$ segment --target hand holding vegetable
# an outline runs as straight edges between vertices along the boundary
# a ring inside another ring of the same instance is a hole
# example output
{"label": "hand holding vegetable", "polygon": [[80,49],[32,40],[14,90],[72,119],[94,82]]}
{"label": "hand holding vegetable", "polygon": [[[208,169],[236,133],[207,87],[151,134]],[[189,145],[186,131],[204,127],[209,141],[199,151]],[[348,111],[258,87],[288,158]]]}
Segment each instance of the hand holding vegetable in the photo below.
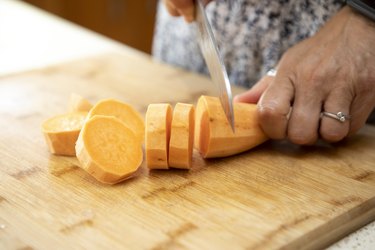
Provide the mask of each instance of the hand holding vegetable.
{"label": "hand holding vegetable", "polygon": [[[277,73],[275,77],[267,76],[261,80],[246,93],[236,98],[237,101],[244,102],[258,103],[258,109],[261,125],[265,133],[273,139],[280,139],[287,138],[297,144],[313,144],[319,136],[328,141],[335,142],[357,131],[364,125],[366,120],[375,106],[375,23],[347,7],[345,7],[337,14],[314,36],[301,42],[290,49],[284,54],[277,68]],[[339,111],[352,117],[341,123],[338,119],[333,119]],[[324,111],[332,113],[332,117],[320,115]]]}

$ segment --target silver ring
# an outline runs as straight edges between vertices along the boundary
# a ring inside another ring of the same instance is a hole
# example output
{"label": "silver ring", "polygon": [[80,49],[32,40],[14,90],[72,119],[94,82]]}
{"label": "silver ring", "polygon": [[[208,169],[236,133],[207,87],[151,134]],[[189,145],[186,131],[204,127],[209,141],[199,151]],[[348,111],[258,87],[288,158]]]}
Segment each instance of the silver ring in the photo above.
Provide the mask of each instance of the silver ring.
{"label": "silver ring", "polygon": [[277,70],[272,68],[273,69],[268,70],[266,74],[268,76],[270,76],[275,77],[277,73]]}
{"label": "silver ring", "polygon": [[349,115],[344,114],[343,112],[333,113],[324,111],[324,112],[321,113],[321,116],[324,116],[332,118],[337,120],[343,123],[344,122],[351,119],[351,116]]}

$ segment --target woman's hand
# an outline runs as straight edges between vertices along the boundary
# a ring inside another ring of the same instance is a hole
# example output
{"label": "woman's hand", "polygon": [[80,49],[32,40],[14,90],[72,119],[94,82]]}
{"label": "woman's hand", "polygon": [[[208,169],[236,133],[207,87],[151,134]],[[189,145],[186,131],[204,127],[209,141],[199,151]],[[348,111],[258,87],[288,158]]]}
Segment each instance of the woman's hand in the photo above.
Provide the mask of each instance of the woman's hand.
{"label": "woman's hand", "polygon": [[[193,0],[164,0],[164,3],[169,13],[173,16],[183,16],[186,22],[190,23],[194,21],[195,17],[195,1]],[[213,0],[203,0],[204,4],[208,4],[208,3]]]}
{"label": "woman's hand", "polygon": [[[366,120],[375,106],[375,22],[355,12],[348,7],[345,7],[336,15],[314,36],[301,42],[290,49],[285,53],[278,64],[276,77],[266,76],[247,92],[235,98],[236,101],[258,103],[258,108],[261,125],[265,133],[273,139],[289,138],[295,144],[312,144],[320,137],[330,142],[336,142],[357,131],[364,125]],[[334,113],[340,112],[351,115],[351,119],[342,122],[320,114],[324,111]]]}

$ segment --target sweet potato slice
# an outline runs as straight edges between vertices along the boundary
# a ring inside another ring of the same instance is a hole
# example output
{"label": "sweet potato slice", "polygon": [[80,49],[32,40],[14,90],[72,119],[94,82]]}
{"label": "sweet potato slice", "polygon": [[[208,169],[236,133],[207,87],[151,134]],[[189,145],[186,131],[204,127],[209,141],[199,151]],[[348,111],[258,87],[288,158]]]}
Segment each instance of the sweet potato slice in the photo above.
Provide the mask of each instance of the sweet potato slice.
{"label": "sweet potato slice", "polygon": [[239,103],[234,103],[235,134],[231,129],[221,105],[220,101],[217,97],[201,96],[198,101],[196,109],[196,114],[195,127],[196,131],[195,136],[195,146],[200,152],[204,158],[222,157],[232,155],[246,151],[264,142],[268,139],[262,130],[259,125],[255,104]]}
{"label": "sweet potato slice", "polygon": [[70,97],[68,108],[68,111],[71,112],[88,112],[93,106],[88,100],[79,95],[75,93],[72,93]]}
{"label": "sweet potato slice", "polygon": [[146,159],[147,165],[149,169],[168,169],[168,151],[170,135],[170,130],[172,115],[172,109],[170,104],[149,104],[146,114],[146,132],[145,141]]}
{"label": "sweet potato slice", "polygon": [[42,123],[42,131],[50,151],[53,154],[59,155],[74,156],[76,155],[75,150],[75,144],[77,140],[80,131],[84,123],[85,119],[87,115],[87,112],[75,112],[56,116],[49,119]]}
{"label": "sweet potato slice", "polygon": [[114,116],[122,121],[129,129],[133,131],[137,138],[143,143],[144,137],[144,130],[145,132],[144,122],[140,114],[131,106],[117,100],[111,99],[105,99],[98,102],[90,111],[88,115],[88,119],[96,115]]}
{"label": "sweet potato slice", "polygon": [[194,106],[190,104],[177,103],[174,108],[172,121],[171,126],[171,131],[169,147],[169,166],[172,167],[186,169],[190,169],[191,167],[193,146],[194,134]]}
{"label": "sweet potato slice", "polygon": [[143,156],[142,145],[134,133],[121,121],[117,118],[109,116],[96,115],[85,123],[79,135],[76,146],[77,157],[80,163],[81,167],[99,181],[103,183],[114,184],[130,177],[138,168],[142,164]]}

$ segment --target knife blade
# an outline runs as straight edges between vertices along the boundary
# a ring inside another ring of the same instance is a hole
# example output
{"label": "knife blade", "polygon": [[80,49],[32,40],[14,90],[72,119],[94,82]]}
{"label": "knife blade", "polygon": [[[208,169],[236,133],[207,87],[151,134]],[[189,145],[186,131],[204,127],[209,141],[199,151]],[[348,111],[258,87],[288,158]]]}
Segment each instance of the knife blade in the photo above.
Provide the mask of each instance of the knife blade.
{"label": "knife blade", "polygon": [[232,99],[232,95],[230,83],[228,75],[224,64],[219,52],[215,37],[213,33],[212,29],[207,17],[202,0],[196,0],[196,21],[198,28],[198,39],[200,48],[210,73],[212,80],[217,87],[219,91],[219,98],[227,119],[231,127],[233,132],[235,132],[234,121],[234,117]]}

